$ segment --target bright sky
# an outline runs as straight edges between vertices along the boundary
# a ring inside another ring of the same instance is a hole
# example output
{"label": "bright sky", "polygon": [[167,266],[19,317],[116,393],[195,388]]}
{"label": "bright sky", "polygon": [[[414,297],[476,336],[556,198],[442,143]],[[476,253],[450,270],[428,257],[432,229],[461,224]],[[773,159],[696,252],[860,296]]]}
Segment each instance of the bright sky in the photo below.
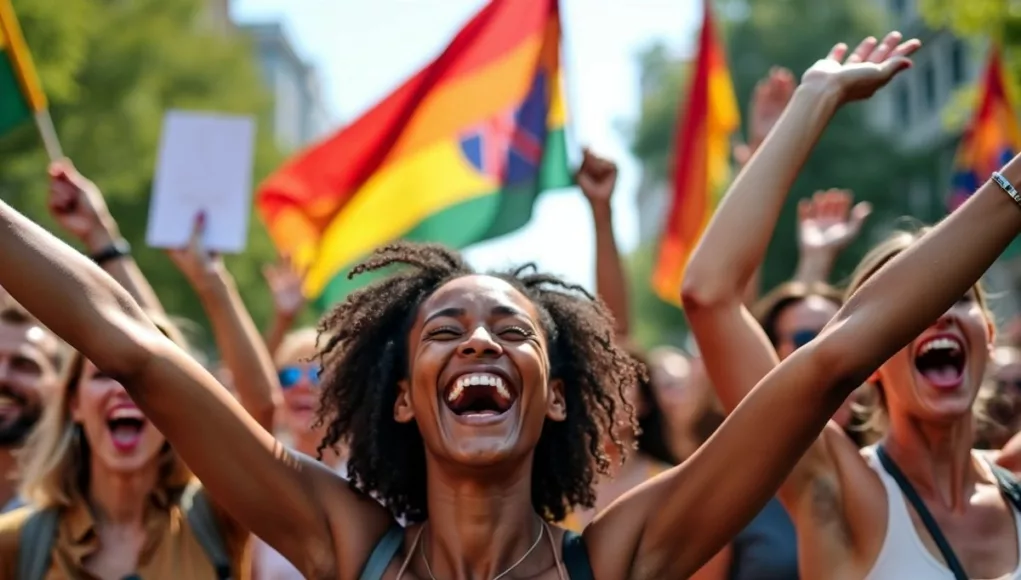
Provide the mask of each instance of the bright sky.
{"label": "bright sky", "polygon": [[[462,25],[485,4],[486,0],[232,0],[234,18],[241,22],[282,20],[299,54],[317,67],[324,85],[327,106],[340,123],[349,121],[387,94],[402,81],[437,55]],[[637,117],[639,106],[637,53],[659,39],[674,51],[687,52],[692,45],[701,2],[692,0],[561,0],[565,42],[565,62],[572,129],[577,141],[619,161],[620,173],[614,203],[616,233],[623,252],[633,248],[638,239],[635,197],[640,170],[628,152],[627,125]],[[594,275],[594,242],[589,209],[580,192],[572,190],[541,197],[531,224],[515,233],[474,247],[467,253],[474,266],[485,268],[535,261],[541,268],[592,288]]]}

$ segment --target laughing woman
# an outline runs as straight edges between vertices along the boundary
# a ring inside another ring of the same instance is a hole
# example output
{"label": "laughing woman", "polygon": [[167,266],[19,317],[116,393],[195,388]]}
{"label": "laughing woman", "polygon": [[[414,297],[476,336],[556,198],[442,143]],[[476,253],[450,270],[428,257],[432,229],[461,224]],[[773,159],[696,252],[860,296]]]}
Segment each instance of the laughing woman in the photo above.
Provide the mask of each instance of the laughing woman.
{"label": "laughing woman", "polygon": [[[846,313],[862,311],[868,301],[871,315],[858,320],[884,325],[884,316],[903,316],[893,310],[936,307],[928,324],[893,325],[881,336],[907,346],[871,360],[880,368],[870,377],[882,396],[870,424],[882,427],[885,435],[878,445],[860,450],[835,421],[831,421],[780,489],[779,496],[797,528],[801,577],[882,580],[908,578],[1021,578],[1021,539],[1018,532],[1021,515],[1000,489],[1006,486],[986,459],[973,452],[973,408],[993,346],[993,326],[980,289],[973,284],[990,261],[973,259],[1009,239],[1010,228],[990,232],[1018,219],[1016,185],[1021,179],[1021,158],[1014,158],[963,208],[927,234],[897,234],[871,251],[860,264],[849,287],[850,299],[812,348],[840,332],[862,331],[858,340],[848,344],[848,356],[877,337]],[[732,186],[690,263],[684,291],[686,311],[715,386],[736,418],[761,390],[756,384],[778,376],[789,363],[780,363],[766,335],[742,307],[740,290],[760,263],[791,183],[840,101],[810,88],[810,70],[770,138]],[[880,62],[914,48],[894,33],[879,43],[870,38],[850,58],[856,62]],[[972,257],[959,260],[963,245]],[[1009,215],[995,217],[997,207]]]}
{"label": "laughing woman", "polygon": [[[248,533],[233,518],[212,505],[179,456],[115,378],[76,353],[65,383],[45,410],[44,417],[27,442],[22,458],[22,493],[31,506],[0,516],[0,580],[76,579],[141,577],[151,580],[246,578]],[[267,354],[237,292],[233,279],[219,261],[197,246],[198,236],[191,248],[170,253],[195,288],[210,318],[221,352],[238,381],[241,405],[262,424],[272,425],[274,380]],[[97,261],[136,299],[146,304],[153,320],[163,319],[153,291],[121,244],[107,246],[117,233],[97,188],[64,162],[52,166],[50,205],[59,224],[94,248]],[[163,330],[178,344],[184,343],[172,326],[164,323]]]}
{"label": "laughing woman", "polygon": [[[323,321],[334,333],[322,351],[324,416],[330,419],[326,444],[350,440],[350,485],[326,467],[283,450],[208,373],[155,329],[129,296],[93,264],[6,205],[0,202],[0,284],[39,318],[121,383],[225,508],[312,578],[526,578],[562,579],[684,578],[700,567],[766,503],[851,390],[961,297],[1021,230],[1021,209],[994,185],[987,185],[968,203],[914,247],[876,274],[838,314],[835,324],[769,374],[705,446],[688,461],[651,479],[611,505],[578,536],[550,526],[574,504],[591,504],[594,467],[607,468],[602,442],[616,411],[613,401],[636,382],[639,366],[614,343],[609,317],[590,297],[552,277],[521,270],[501,275],[476,275],[454,253],[438,247],[399,244],[380,250],[353,274],[401,263],[409,267],[351,296]],[[872,93],[908,64],[901,56],[879,63],[841,65],[840,47],[807,74],[801,90],[818,97],[821,109]],[[1021,179],[1020,161],[1007,169],[1008,179]],[[393,516],[406,515],[412,524],[402,529]],[[931,265],[939,259],[938,285]],[[389,509],[368,497],[374,492]]]}

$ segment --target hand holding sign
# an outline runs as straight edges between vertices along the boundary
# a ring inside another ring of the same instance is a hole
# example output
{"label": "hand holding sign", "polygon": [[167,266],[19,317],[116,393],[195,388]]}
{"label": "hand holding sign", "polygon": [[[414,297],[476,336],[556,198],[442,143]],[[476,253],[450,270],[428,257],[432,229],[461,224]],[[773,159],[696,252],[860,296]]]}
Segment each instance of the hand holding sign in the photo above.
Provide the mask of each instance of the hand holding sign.
{"label": "hand holding sign", "polygon": [[227,253],[238,253],[244,250],[247,237],[250,202],[255,125],[252,118],[216,114],[170,111],[165,118],[150,210],[147,238],[149,246],[165,248],[180,248],[188,244],[195,215],[204,215],[203,243],[209,250]]}

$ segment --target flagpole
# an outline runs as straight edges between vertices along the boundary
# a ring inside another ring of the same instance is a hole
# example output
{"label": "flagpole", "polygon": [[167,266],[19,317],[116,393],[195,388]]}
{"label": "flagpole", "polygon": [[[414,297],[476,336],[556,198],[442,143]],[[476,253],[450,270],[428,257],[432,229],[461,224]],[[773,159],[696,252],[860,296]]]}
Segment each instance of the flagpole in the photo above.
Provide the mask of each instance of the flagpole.
{"label": "flagpole", "polygon": [[48,108],[44,108],[34,112],[33,117],[47,153],[51,161],[57,161],[64,158],[59,140],[51,117]]}
{"label": "flagpole", "polygon": [[[564,130],[568,151],[569,163],[581,163],[580,151],[582,146],[578,133],[578,129],[575,123],[578,109],[574,106],[576,101],[573,97],[578,91],[572,90],[572,85],[569,81],[570,76],[568,70],[575,52],[569,49],[566,21],[564,10],[565,0],[555,0],[560,29],[560,77],[558,81],[564,98],[564,103],[567,109]],[[576,154],[576,159],[570,160],[572,149]]]}

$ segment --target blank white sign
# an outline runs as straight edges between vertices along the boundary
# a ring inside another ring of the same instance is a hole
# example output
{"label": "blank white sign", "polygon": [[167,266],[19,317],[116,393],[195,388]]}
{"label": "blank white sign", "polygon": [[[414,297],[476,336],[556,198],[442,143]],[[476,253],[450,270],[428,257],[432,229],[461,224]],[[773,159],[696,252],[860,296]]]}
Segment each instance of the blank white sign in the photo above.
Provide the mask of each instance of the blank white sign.
{"label": "blank white sign", "polygon": [[205,214],[204,244],[207,250],[225,253],[239,253],[245,250],[250,214],[255,128],[253,117],[199,112],[169,111],[165,114],[154,180],[146,242],[152,247],[175,249],[187,246],[198,214]]}

